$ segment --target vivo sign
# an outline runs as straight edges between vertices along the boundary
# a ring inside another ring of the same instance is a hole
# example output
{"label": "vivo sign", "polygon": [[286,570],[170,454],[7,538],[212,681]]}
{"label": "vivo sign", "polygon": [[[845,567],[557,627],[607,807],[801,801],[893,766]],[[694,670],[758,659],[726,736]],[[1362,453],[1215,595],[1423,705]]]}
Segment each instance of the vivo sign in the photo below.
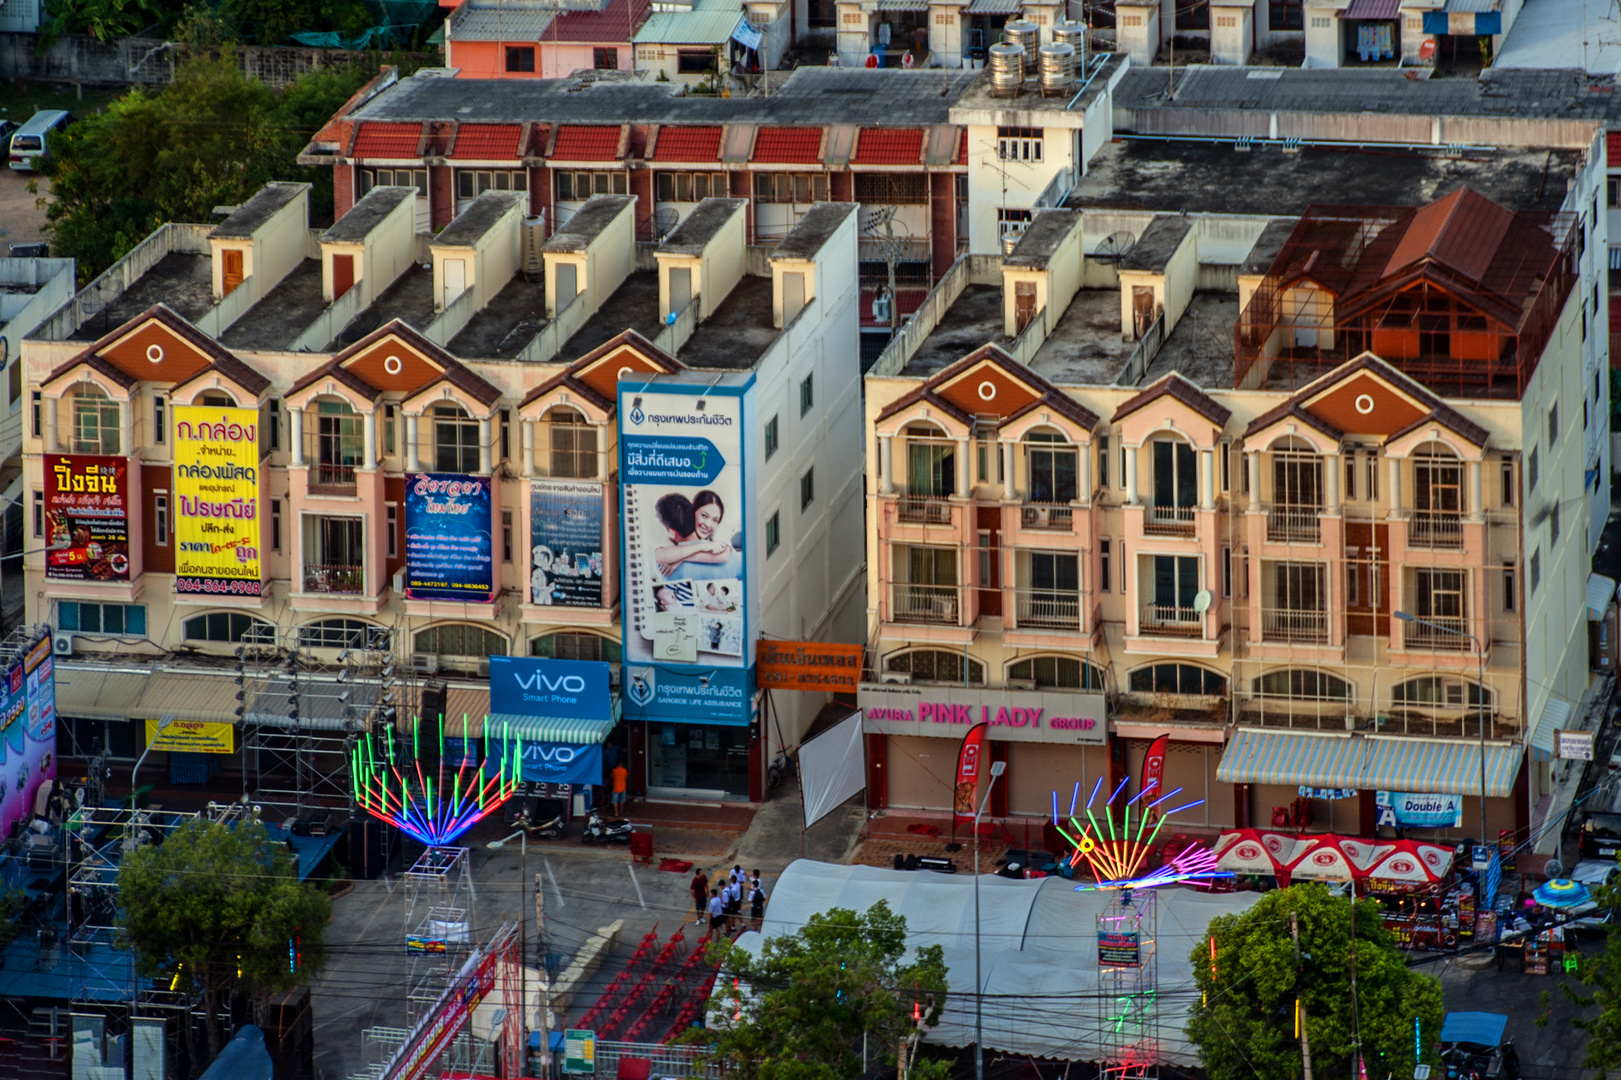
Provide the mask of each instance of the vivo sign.
{"label": "vivo sign", "polygon": [[490,657],[491,714],[571,719],[604,720],[611,716],[609,665],[603,662],[555,660],[532,658]]}

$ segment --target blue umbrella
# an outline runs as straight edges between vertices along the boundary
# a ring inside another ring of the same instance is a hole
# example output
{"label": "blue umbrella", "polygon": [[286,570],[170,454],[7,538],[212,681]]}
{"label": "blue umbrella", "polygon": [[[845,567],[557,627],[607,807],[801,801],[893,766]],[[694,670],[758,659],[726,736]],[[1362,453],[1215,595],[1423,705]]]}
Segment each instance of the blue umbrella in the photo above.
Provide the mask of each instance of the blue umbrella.
{"label": "blue umbrella", "polygon": [[1553,908],[1571,908],[1587,902],[1591,899],[1590,892],[1585,885],[1571,879],[1553,879],[1539,886],[1533,892],[1533,898],[1542,906]]}

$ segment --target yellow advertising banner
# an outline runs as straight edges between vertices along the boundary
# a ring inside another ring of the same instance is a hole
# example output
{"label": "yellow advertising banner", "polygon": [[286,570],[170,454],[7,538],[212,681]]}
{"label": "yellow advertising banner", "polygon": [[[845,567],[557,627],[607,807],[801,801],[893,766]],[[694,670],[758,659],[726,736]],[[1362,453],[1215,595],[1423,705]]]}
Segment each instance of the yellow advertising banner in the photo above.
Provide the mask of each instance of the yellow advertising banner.
{"label": "yellow advertising banner", "polygon": [[234,753],[234,727],[231,723],[175,720],[160,732],[157,719],[146,719],[146,738],[152,750],[212,753]]}
{"label": "yellow advertising banner", "polygon": [[174,449],[175,527],[177,548],[176,591],[180,593],[255,596],[261,595],[258,410],[244,408],[181,406],[174,409]]}

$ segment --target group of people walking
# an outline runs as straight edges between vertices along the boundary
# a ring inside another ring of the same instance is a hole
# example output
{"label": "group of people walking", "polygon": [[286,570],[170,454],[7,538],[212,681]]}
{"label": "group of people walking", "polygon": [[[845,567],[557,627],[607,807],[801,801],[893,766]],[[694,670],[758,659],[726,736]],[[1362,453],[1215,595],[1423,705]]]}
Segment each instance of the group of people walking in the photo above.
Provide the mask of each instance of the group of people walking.
{"label": "group of people walking", "polygon": [[747,875],[739,865],[734,865],[722,884],[718,875],[714,886],[702,869],[696,870],[690,886],[695,905],[696,922],[701,925],[707,917],[711,932],[718,932],[723,925],[727,934],[734,934],[744,926],[743,904],[746,900],[749,907],[747,919],[755,932],[761,929],[766,898],[758,868]]}

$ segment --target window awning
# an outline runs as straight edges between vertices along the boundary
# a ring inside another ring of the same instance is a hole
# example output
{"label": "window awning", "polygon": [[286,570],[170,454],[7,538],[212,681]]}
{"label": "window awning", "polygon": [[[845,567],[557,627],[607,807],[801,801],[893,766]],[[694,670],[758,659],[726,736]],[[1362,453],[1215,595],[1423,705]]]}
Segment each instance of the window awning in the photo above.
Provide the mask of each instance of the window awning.
{"label": "window awning", "polygon": [[[1465,795],[1478,795],[1481,789],[1481,746],[1478,742],[1380,737],[1366,738],[1367,754],[1362,781],[1354,786],[1384,791]],[[1523,752],[1520,746],[1487,743],[1485,747],[1485,785],[1488,798],[1510,796]]]}
{"label": "window awning", "polygon": [[55,678],[56,710],[60,716],[88,719],[121,721],[131,717],[133,709],[149,679],[148,675],[108,669],[100,666],[57,663],[54,670]]}
{"label": "window awning", "polygon": [[501,737],[520,738],[527,741],[584,745],[601,744],[619,720],[621,713],[621,700],[615,696],[613,700],[613,714],[609,718],[592,720],[536,717],[513,714],[491,714],[485,723],[491,737]]}
{"label": "window awning", "polygon": [[1399,0],[1352,0],[1344,11],[1343,18],[1355,20],[1394,20],[1400,17]]}
{"label": "window awning", "polygon": [[1342,736],[1239,729],[1230,740],[1218,766],[1217,777],[1222,782],[1275,784],[1291,786],[1336,787],[1358,787],[1364,740]]}
{"label": "window awning", "polygon": [[1532,730],[1529,742],[1532,747],[1546,757],[1551,757],[1554,750],[1555,731],[1569,729],[1574,709],[1569,702],[1557,697],[1550,696],[1545,704],[1536,724]]}
{"label": "window awning", "polygon": [[177,720],[224,723],[235,723],[235,681],[230,675],[176,673],[165,671],[147,679],[138,700],[129,704],[129,715],[142,719],[159,719],[172,714]]}
{"label": "window awning", "polygon": [[1616,598],[1618,585],[1615,580],[1597,573],[1591,573],[1586,584],[1585,597],[1589,621],[1597,621],[1602,619],[1609,604]]}

